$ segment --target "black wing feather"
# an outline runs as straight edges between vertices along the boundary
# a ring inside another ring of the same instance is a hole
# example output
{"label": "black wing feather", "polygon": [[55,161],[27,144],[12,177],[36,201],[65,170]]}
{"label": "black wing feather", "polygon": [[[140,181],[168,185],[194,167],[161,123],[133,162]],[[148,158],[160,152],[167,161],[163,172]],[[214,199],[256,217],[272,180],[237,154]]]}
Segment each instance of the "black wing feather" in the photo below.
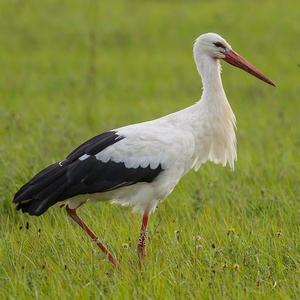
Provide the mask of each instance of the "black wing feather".
{"label": "black wing feather", "polygon": [[85,154],[90,155],[94,155],[100,152],[106,148],[107,147],[123,139],[124,137],[118,135],[113,131],[109,131],[96,136],[90,139],[82,144],[74,150],[67,156],[66,160],[70,162],[75,160]]}
{"label": "black wing feather", "polygon": [[[88,194],[109,191],[125,186],[131,185],[140,182],[151,182],[159,175],[162,170],[161,164],[156,169],[151,169],[150,166],[134,168],[127,168],[123,162],[118,163],[110,160],[105,163],[95,158],[95,155],[103,150],[107,147],[125,138],[118,135],[115,131],[110,131],[94,137],[82,144],[69,154],[64,161],[50,165],[36,175],[16,193],[13,202],[17,204],[17,208],[32,215],[40,215],[57,202],[62,201],[81,194]],[[91,155],[83,161],[78,158],[85,154]]]}

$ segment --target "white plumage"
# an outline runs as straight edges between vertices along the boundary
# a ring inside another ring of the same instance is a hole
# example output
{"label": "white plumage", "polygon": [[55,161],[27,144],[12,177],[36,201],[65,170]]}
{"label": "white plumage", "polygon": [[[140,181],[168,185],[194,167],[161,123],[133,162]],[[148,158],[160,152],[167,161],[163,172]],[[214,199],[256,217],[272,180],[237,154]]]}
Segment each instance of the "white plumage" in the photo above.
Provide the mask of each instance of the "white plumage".
{"label": "white plumage", "polygon": [[20,189],[15,196],[14,201],[19,209],[32,215],[40,215],[57,202],[66,201],[66,207],[69,214],[87,233],[108,256],[109,260],[117,266],[115,259],[76,213],[76,208],[88,200],[109,200],[124,205],[131,205],[135,211],[143,213],[143,220],[138,247],[139,256],[145,256],[145,237],[149,214],[154,211],[158,203],[168,196],[182,177],[192,169],[198,170],[201,165],[207,161],[211,161],[224,166],[229,165],[232,170],[237,156],[236,151],[235,118],[223,88],[219,58],[246,71],[268,83],[274,85],[270,80],[238,54],[232,50],[231,46],[219,35],[212,33],[207,33],[197,38],[193,49],[194,59],[203,84],[203,92],[200,100],[195,104],[187,108],[155,120],[127,126],[110,131],[95,137],[82,144],[68,155],[66,159],[43,170]]}
{"label": "white plumage", "polygon": [[[95,200],[110,199],[115,203],[119,203],[123,205],[132,205],[134,210],[143,213],[147,211],[152,212],[158,203],[169,195],[182,177],[191,169],[198,170],[200,166],[208,160],[223,165],[228,165],[233,169],[236,156],[235,118],[223,88],[220,74],[221,70],[219,61],[212,58],[201,50],[206,42],[220,40],[230,49],[232,48],[219,36],[215,34],[207,34],[199,37],[196,41],[194,47],[194,56],[197,68],[203,80],[203,94],[199,102],[187,108],[155,120],[127,126],[113,130],[119,135],[126,138],[108,147],[96,155],[97,159],[106,162],[110,160],[117,162],[124,162],[126,167],[130,168],[145,167],[149,165],[154,170],[160,163],[164,171],[151,183],[140,183],[101,194],[92,195],[88,196]],[[71,208],[79,205],[76,197],[74,205],[70,199]],[[80,197],[83,201],[87,200]]]}

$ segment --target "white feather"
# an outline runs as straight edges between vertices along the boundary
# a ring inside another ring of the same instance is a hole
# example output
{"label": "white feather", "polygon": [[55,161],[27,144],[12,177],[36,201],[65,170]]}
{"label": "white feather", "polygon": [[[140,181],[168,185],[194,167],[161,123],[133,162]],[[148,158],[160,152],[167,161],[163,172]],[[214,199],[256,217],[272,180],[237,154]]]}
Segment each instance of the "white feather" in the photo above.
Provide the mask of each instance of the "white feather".
{"label": "white feather", "polygon": [[[199,37],[196,41],[194,47],[194,56],[197,68],[201,76],[204,87],[202,96],[199,102],[185,109],[155,120],[115,129],[118,135],[124,138],[108,147],[95,156],[104,163],[110,160],[117,162],[123,162],[127,168],[150,167],[155,170],[160,164],[163,170],[152,183],[138,183],[134,185],[119,188],[96,196],[105,199],[109,199],[123,205],[132,205],[135,211],[144,212],[154,210],[158,202],[166,198],[172,191],[183,175],[193,168],[197,170],[204,163],[209,160],[215,163],[229,166],[233,169],[236,156],[235,117],[228,102],[222,85],[220,63],[211,56],[217,53],[210,53],[209,44],[217,38],[230,47],[225,40],[215,34],[208,34]],[[88,158],[84,155],[80,159]]]}

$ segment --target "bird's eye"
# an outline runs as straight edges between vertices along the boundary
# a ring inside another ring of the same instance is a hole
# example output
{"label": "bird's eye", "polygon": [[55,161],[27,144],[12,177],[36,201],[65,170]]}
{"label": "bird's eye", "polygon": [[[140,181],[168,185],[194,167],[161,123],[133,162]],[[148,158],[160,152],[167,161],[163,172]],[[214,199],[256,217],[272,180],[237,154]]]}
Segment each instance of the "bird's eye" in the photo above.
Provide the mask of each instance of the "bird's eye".
{"label": "bird's eye", "polygon": [[226,49],[226,47],[220,42],[214,42],[216,43],[212,43],[217,47],[220,47],[224,49]]}

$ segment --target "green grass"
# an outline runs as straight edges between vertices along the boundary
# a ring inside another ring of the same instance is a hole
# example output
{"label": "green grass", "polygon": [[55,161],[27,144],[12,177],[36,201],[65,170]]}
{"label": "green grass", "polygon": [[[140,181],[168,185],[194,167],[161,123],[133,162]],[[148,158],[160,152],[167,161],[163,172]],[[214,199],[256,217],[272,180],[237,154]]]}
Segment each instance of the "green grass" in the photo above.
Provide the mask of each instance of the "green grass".
{"label": "green grass", "polygon": [[[300,6],[299,1],[165,1],[12,1],[0,1],[0,274],[0,299],[91,299],[95,298],[128,299],[300,299],[300,206],[299,202],[300,162],[300,81]],[[133,214],[130,209],[103,203],[85,205],[79,212],[121,261],[122,271],[116,272],[77,226],[69,221],[64,210],[54,207],[38,219],[16,212],[11,202],[15,191],[36,172],[51,163],[61,159],[82,141],[102,131],[127,124],[154,118],[185,107],[199,99],[201,91],[191,52],[193,40],[202,32],[215,31],[227,38],[234,48],[270,76],[279,86],[275,89],[240,71],[229,66],[223,68],[224,85],[238,121],[238,160],[235,172],[209,163],[197,173],[189,173],[151,218],[149,231],[150,239],[143,272],[139,272],[135,244],[139,230],[140,216]],[[121,247],[126,242],[130,248]]]}

